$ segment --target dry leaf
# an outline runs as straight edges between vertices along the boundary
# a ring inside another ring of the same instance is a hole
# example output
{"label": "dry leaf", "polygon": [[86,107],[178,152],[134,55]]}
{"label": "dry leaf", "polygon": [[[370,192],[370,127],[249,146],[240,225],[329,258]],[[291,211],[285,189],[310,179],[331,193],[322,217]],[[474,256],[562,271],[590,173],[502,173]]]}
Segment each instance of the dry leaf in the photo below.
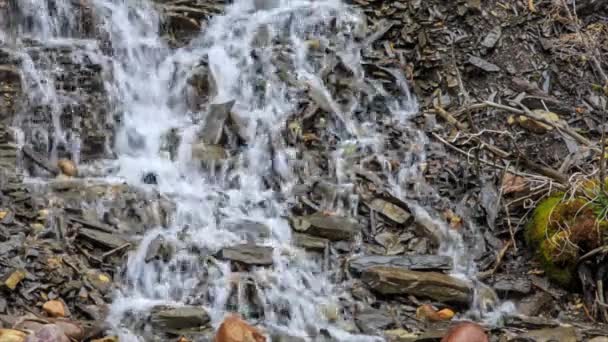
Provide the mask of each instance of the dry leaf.
{"label": "dry leaf", "polygon": [[502,191],[503,195],[525,191],[527,188],[527,183],[526,179],[520,176],[515,175],[511,173],[506,173],[503,177],[502,184]]}

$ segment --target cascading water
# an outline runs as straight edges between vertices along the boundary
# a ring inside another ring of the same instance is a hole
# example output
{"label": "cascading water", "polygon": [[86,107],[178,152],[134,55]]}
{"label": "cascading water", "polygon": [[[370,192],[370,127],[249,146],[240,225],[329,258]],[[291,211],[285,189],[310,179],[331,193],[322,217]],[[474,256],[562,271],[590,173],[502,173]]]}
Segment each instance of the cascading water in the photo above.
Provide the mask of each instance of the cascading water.
{"label": "cascading water", "polygon": [[[333,159],[327,161],[328,175],[346,195],[346,200],[331,199],[319,209],[346,216],[354,214],[359,201],[349,174],[352,149],[380,158],[393,195],[409,203],[416,219],[428,221],[442,237],[441,252],[454,257],[455,272],[470,278],[474,273],[460,236],[433,218],[424,207],[407,198],[410,192],[422,192],[426,142],[425,135],[408,122],[418,108],[400,71],[388,70],[397,80],[389,91],[384,84],[367,80],[361,53],[365,47],[362,15],[338,0],[284,0],[268,1],[240,0],[226,8],[225,14],[213,18],[203,33],[184,48],[170,49],[159,33],[161,19],[153,3],[148,1],[92,0],[92,11],[110,51],[103,52],[98,44],[86,44],[78,58],[98,59],[108,70],[105,87],[121,119],[114,149],[118,159],[107,162],[111,171],[106,180],[121,180],[135,186],[153,188],[174,201],[176,209],[169,226],[148,231],[126,265],[123,288],[114,300],[109,320],[125,341],[146,339],[145,333],[132,328],[127,317],[144,313],[159,304],[204,306],[216,327],[228,311],[236,311],[272,330],[314,340],[322,328],[341,341],[374,341],[375,337],[350,335],[339,323],[329,323],[320,308],[349,299],[345,285],[333,283],[334,273],[293,245],[291,229],[286,218],[295,200],[294,188],[309,172],[304,153],[285,139],[290,132],[300,136],[300,126],[292,124],[306,96],[311,98],[330,115],[323,123],[336,141],[327,142]],[[25,19],[16,32],[36,39],[75,44],[77,25],[70,18],[69,1],[57,1],[53,11],[45,9],[37,16],[27,0],[20,9]],[[54,140],[72,146],[72,157],[77,160],[78,136],[67,138],[56,118],[70,100],[56,93],[50,74],[38,70],[25,50],[24,76],[31,89],[39,89],[37,101],[50,104],[54,113],[51,134]],[[249,242],[272,249],[272,267],[255,267],[249,272],[235,272],[228,263],[213,258],[220,249]],[[219,146],[216,138],[201,136],[214,111],[228,106],[238,127],[236,135],[223,138],[231,149]],[[383,125],[393,125],[411,140],[396,169],[382,154],[387,138],[383,136]],[[201,108],[189,106],[188,80],[201,64],[208,67],[209,93]],[[146,250],[159,236],[176,251],[168,262],[146,262]],[[332,93],[321,75],[339,65],[350,78],[340,94]],[[269,227],[269,234],[241,235],[225,227],[245,220]],[[365,112],[361,102],[369,102],[382,97],[386,113],[379,117]],[[179,143],[174,155],[162,152],[170,132],[177,132]],[[145,185],[143,174],[154,174],[157,185]],[[254,305],[246,294],[248,286],[255,288]],[[221,157],[207,158],[204,153],[216,153]],[[237,291],[236,301],[231,291]]]}

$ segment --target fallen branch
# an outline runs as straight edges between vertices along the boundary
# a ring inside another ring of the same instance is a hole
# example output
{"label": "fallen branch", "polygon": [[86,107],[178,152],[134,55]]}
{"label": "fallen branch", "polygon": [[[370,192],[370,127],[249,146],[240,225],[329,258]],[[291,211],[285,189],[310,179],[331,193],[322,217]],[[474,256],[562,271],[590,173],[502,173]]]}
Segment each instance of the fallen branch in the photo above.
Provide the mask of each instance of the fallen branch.
{"label": "fallen branch", "polygon": [[598,152],[601,152],[598,148],[593,146],[594,144],[589,140],[573,130],[569,127],[546,119],[539,115],[529,110],[529,109],[519,102],[515,103],[523,109],[518,109],[513,107],[488,101],[484,101],[488,105],[500,109],[506,110],[514,113],[527,116],[532,119],[543,123],[555,128],[569,135],[580,143],[589,147]]}
{"label": "fallen branch", "polygon": [[[493,145],[487,143],[476,137],[472,138],[483,147],[484,147],[489,151],[500,158],[509,160],[514,159],[520,161],[523,165],[532,170],[553,179],[562,184],[568,184],[568,177],[564,174],[556,170],[536,163],[521,155],[515,156]],[[436,112],[449,123],[451,124],[460,130],[465,130],[468,128],[464,124],[455,118],[449,113],[440,107],[436,107]],[[491,102],[487,104],[490,105],[495,103]]]}

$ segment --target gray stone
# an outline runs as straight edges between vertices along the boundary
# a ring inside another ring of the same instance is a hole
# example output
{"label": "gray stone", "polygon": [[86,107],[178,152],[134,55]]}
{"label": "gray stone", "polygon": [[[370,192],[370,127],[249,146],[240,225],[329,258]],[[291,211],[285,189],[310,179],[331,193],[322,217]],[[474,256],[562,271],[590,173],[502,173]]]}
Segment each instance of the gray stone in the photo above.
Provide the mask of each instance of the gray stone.
{"label": "gray stone", "polygon": [[236,261],[247,265],[256,266],[271,266],[273,262],[272,254],[273,250],[271,247],[262,246],[258,246],[250,244],[244,244],[223,248],[220,252],[219,257],[226,260]]}
{"label": "gray stone", "polygon": [[106,247],[109,249],[113,249],[121,247],[128,243],[128,241],[124,239],[119,235],[115,233],[111,234],[96,230],[85,228],[79,230],[78,236],[86,239],[98,245]]}
{"label": "gray stone", "polygon": [[440,302],[468,304],[473,289],[468,284],[461,280],[441,273],[431,272],[422,272],[406,270],[402,268],[377,266],[365,269],[362,273],[361,280],[376,292],[386,295],[411,295],[429,298]]}
{"label": "gray stone", "polygon": [[500,274],[494,277],[493,287],[496,291],[503,292],[515,292],[523,294],[527,294],[531,292],[532,285],[531,281],[527,278],[514,276],[512,275]]}
{"label": "gray stone", "polygon": [[190,306],[176,307],[159,306],[152,309],[150,320],[153,326],[166,331],[174,331],[194,329],[198,329],[206,327],[210,321],[210,318],[207,312],[201,307]]}
{"label": "gray stone", "polygon": [[346,240],[350,239],[362,231],[362,227],[359,223],[352,219],[334,215],[325,215],[319,213],[300,217],[295,217],[291,220],[292,226],[295,230],[301,232],[335,241]]}
{"label": "gray stone", "polygon": [[216,145],[220,142],[222,135],[225,122],[228,117],[231,110],[236,101],[232,100],[228,102],[219,104],[211,104],[208,112],[204,120],[203,128],[200,133],[201,139],[202,142],[208,145]]}
{"label": "gray stone", "polygon": [[500,26],[497,26],[494,28],[489,32],[481,43],[481,45],[487,48],[493,48],[496,44],[500,38],[502,34],[502,30]]}
{"label": "gray stone", "polygon": [[432,255],[407,255],[403,256],[366,256],[354,258],[348,263],[351,270],[359,273],[370,267],[381,266],[387,266],[406,269],[404,270],[451,270],[453,266],[452,258],[446,256]]}
{"label": "gray stone", "polygon": [[294,244],[299,247],[311,250],[322,251],[328,246],[330,240],[323,238],[317,237],[305,234],[294,233]]}
{"label": "gray stone", "polygon": [[530,331],[519,336],[521,338],[525,338],[530,339],[536,342],[551,342],[555,341],[564,342],[576,342],[578,341],[574,327],[555,327],[557,328],[552,328]]}
{"label": "gray stone", "polygon": [[484,59],[480,58],[481,57],[470,56],[469,61],[469,63],[487,72],[497,72],[501,70],[498,66],[489,62]]}
{"label": "gray stone", "polygon": [[391,220],[399,224],[404,224],[410,220],[411,216],[409,212],[402,208],[394,204],[379,198],[375,198],[368,205],[374,210],[379,212],[383,215],[387,217]]}

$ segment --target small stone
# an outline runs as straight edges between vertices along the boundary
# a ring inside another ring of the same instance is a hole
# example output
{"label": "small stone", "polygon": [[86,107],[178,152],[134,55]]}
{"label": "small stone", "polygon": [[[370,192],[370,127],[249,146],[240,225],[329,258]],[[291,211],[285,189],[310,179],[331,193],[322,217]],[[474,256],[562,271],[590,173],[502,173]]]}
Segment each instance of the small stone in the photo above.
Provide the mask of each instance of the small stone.
{"label": "small stone", "polygon": [[469,63],[487,72],[496,72],[500,71],[500,68],[496,65],[489,62],[479,57],[474,56],[470,56],[469,61]]}
{"label": "small stone", "polygon": [[266,339],[261,331],[245,322],[235,315],[231,315],[224,320],[217,331],[215,338],[215,342],[266,342]]}
{"label": "small stone", "polygon": [[482,42],[481,45],[487,48],[493,48],[496,44],[500,38],[502,34],[502,30],[500,26],[497,26],[491,30],[486,36]]}
{"label": "small stone", "polygon": [[54,317],[65,317],[69,316],[67,312],[67,310],[63,302],[58,300],[51,300],[44,303],[42,308],[49,316]]}
{"label": "small stone", "polygon": [[25,271],[19,269],[15,270],[14,270],[10,273],[4,278],[2,283],[9,289],[11,290],[15,290],[15,289],[20,282],[24,279],[26,275]]}
{"label": "small stone", "polygon": [[321,213],[300,217],[294,217],[291,221],[292,227],[297,231],[316,236],[328,239],[333,241],[348,240],[352,238],[362,230],[362,226],[357,222],[352,219],[335,215],[325,215]]}
{"label": "small stone", "polygon": [[404,224],[410,220],[411,216],[406,210],[394,204],[379,198],[373,199],[369,205],[373,210],[374,210],[379,212],[393,221],[399,224]]}
{"label": "small stone", "polygon": [[322,305],[321,310],[323,314],[328,321],[333,322],[337,321],[340,317],[340,310],[339,306],[334,303],[327,303],[329,304]]}
{"label": "small stone", "polygon": [[203,143],[200,143],[192,145],[192,158],[199,161],[204,162],[221,161],[227,159],[227,154],[224,148],[218,145],[210,145]]}
{"label": "small stone", "polygon": [[0,342],[23,342],[27,339],[28,334],[22,331],[13,329],[0,329]]}
{"label": "small stone", "polygon": [[66,159],[60,159],[57,163],[57,165],[59,169],[63,174],[68,176],[71,177],[75,177],[77,174],[77,168],[74,162],[70,160]]}

